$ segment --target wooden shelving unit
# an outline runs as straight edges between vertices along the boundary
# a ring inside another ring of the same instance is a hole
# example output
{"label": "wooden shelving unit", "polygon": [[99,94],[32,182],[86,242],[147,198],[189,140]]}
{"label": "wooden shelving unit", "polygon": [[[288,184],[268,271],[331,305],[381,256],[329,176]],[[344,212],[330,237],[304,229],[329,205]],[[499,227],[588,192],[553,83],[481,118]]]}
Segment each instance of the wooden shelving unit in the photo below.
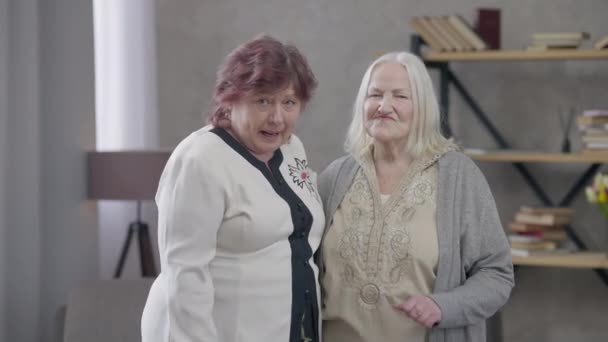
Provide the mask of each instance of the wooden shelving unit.
{"label": "wooden shelving unit", "polygon": [[438,52],[428,51],[422,54],[425,61],[434,62],[472,61],[526,61],[563,60],[581,60],[608,59],[608,50],[586,49],[565,49],[563,50],[548,50],[544,51],[530,50],[494,50],[470,52]]}
{"label": "wooden shelving unit", "polygon": [[598,153],[548,153],[537,151],[500,150],[465,150],[464,152],[470,157],[475,160],[481,161],[498,162],[531,162],[554,163],[608,163],[608,152]]}
{"label": "wooden shelving unit", "polygon": [[549,255],[531,256],[521,257],[523,256],[512,256],[513,262],[516,265],[554,267],[577,268],[585,268],[608,269],[608,254],[599,252],[574,252],[576,253]]}
{"label": "wooden shelving unit", "polygon": [[[536,50],[500,50],[469,52],[436,52],[422,49],[424,42],[419,36],[413,35],[411,41],[411,48],[414,53],[422,57],[426,65],[439,71],[439,98],[441,114],[442,132],[451,137],[451,128],[448,121],[450,102],[449,90],[451,86],[455,89],[493,139],[500,150],[496,151],[470,150],[465,152],[473,159],[479,161],[511,163],[516,170],[523,177],[543,206],[568,206],[590,180],[602,164],[608,163],[608,153],[579,154],[567,153],[548,153],[537,151],[518,151],[514,150],[466,88],[450,68],[451,62],[504,62],[527,61],[571,61],[608,60],[608,50],[577,49],[540,51]],[[577,235],[574,228],[568,225],[566,229],[570,239],[581,251],[567,254],[537,255],[524,257],[512,256],[513,263],[520,266],[553,267],[591,269],[608,285],[608,253],[588,251],[586,245]],[[591,164],[576,181],[561,200],[555,202],[547,195],[524,163],[586,163]],[[500,331],[490,335],[492,341],[503,341]],[[496,319],[500,325],[501,318],[499,314]]]}
{"label": "wooden shelving unit", "polygon": [[[419,36],[412,36],[412,51],[422,57],[428,67],[439,70],[439,96],[444,135],[451,135],[448,117],[450,100],[449,91],[451,85],[456,90],[497,144],[499,150],[464,150],[475,161],[511,163],[520,174],[543,206],[568,206],[592,178],[602,164],[608,164],[608,151],[597,153],[548,153],[540,151],[522,151],[514,150],[451,69],[449,65],[453,62],[485,62],[546,61],[571,61],[608,60],[608,50],[586,49],[538,50],[495,50],[468,52],[438,52],[422,48],[425,44]],[[608,286],[608,255],[604,253],[590,252],[573,227],[567,226],[568,235],[581,252],[566,254],[523,257],[512,256],[515,265],[560,267],[572,267],[593,269]],[[567,192],[563,199],[554,201],[547,195],[525,164],[528,163],[571,163],[590,164]]]}

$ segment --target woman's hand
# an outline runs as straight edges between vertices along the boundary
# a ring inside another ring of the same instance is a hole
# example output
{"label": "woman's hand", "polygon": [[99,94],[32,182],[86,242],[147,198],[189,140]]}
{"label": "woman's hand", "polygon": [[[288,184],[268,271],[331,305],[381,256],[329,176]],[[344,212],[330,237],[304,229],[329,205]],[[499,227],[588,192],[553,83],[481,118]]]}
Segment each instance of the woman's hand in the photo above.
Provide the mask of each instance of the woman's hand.
{"label": "woman's hand", "polygon": [[426,327],[430,328],[437,324],[442,319],[442,312],[438,305],[429,297],[422,295],[413,295],[409,299],[403,303],[393,305],[394,308],[402,312],[410,318],[417,322],[417,323]]}

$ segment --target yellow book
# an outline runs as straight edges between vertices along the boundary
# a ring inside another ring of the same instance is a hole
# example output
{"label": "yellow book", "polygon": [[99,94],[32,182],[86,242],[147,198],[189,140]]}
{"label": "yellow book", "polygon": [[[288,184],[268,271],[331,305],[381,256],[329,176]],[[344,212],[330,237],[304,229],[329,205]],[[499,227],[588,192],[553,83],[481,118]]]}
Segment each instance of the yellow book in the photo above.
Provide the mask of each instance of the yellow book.
{"label": "yellow book", "polygon": [[468,41],[466,37],[461,34],[459,30],[455,27],[449,19],[449,16],[441,17],[441,21],[446,29],[450,32],[453,38],[457,41],[460,48],[461,46],[463,51],[468,51],[475,50],[475,47]]}
{"label": "yellow book", "polygon": [[409,23],[410,27],[416,31],[428,45],[432,50],[441,51],[443,50],[443,47],[439,41],[435,36],[433,32],[429,31],[423,23],[421,18],[412,18]]}
{"label": "yellow book", "polygon": [[459,45],[452,37],[449,32],[445,29],[441,21],[441,17],[430,17],[426,20],[435,28],[435,30],[441,37],[445,43],[449,47],[449,51],[460,51],[462,50]]}
{"label": "yellow book", "polygon": [[431,21],[429,17],[421,17],[420,20],[420,24],[425,27],[426,30],[432,33],[432,34],[442,47],[441,51],[448,51],[452,50],[452,46],[448,43],[435,26]]}
{"label": "yellow book", "polygon": [[487,45],[479,36],[460,16],[456,15],[451,15],[448,20],[449,20],[462,36],[466,37],[467,41],[477,50],[485,50],[489,47]]}

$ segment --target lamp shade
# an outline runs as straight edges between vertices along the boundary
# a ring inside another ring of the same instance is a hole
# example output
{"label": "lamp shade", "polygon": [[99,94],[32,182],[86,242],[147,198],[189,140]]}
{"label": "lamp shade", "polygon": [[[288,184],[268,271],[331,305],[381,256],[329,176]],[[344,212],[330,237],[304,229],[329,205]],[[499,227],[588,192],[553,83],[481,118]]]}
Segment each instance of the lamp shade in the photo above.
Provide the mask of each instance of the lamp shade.
{"label": "lamp shade", "polygon": [[167,151],[159,151],[143,150],[141,151],[123,151],[105,152],[93,151],[87,153],[87,167],[88,199],[129,200],[154,200],[160,177],[171,152]]}

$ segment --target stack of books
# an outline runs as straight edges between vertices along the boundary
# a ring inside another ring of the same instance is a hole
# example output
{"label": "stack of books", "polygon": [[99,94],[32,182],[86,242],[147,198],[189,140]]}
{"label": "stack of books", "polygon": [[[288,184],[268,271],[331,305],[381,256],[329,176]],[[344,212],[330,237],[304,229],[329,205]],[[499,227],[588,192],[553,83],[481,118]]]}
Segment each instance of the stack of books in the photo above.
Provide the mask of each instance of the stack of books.
{"label": "stack of books", "polygon": [[522,206],[519,211],[515,214],[514,221],[509,224],[509,233],[508,235],[511,246],[511,254],[515,256],[527,256],[551,253],[561,253],[570,251],[563,246],[567,240],[567,236],[564,225],[571,223],[573,211],[571,208],[558,207],[540,207]]}
{"label": "stack of books", "polygon": [[487,50],[488,46],[472,28],[459,16],[453,14],[448,16],[440,16],[430,17],[426,16],[413,18],[410,22],[410,26],[416,31],[429,46],[433,50],[440,52],[445,51],[455,51],[459,52],[464,51]]}
{"label": "stack of books", "polygon": [[532,43],[527,49],[532,50],[564,49],[575,49],[579,47],[583,41],[590,38],[590,35],[586,32],[567,32],[565,33],[536,33],[532,35]]}
{"label": "stack of books", "polygon": [[589,153],[608,152],[608,110],[597,109],[595,110],[586,110],[576,118],[578,127],[581,134],[581,138],[583,145],[583,153]]}

